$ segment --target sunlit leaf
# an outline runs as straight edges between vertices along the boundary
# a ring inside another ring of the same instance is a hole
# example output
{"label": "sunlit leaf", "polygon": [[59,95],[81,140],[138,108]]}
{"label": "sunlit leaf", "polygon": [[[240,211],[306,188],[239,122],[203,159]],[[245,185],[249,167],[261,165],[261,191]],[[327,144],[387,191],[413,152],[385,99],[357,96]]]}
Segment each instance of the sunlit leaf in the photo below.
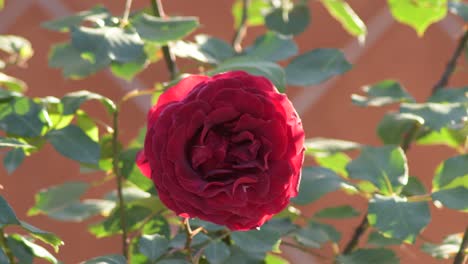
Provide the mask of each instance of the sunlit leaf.
{"label": "sunlit leaf", "polygon": [[364,23],[349,5],[349,4],[342,0],[321,0],[322,4],[326,7],[328,11],[335,19],[339,21],[347,32],[354,36],[360,37],[363,41],[367,33],[367,29]]}

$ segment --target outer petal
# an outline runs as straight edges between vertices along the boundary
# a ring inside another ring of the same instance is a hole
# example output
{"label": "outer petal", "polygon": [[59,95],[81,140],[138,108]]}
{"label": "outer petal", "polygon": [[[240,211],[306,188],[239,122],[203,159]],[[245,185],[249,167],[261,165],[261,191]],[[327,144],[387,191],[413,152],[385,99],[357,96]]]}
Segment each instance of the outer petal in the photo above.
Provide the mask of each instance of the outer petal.
{"label": "outer petal", "polygon": [[136,161],[136,163],[142,173],[142,174],[151,179],[151,168],[148,160],[145,155],[144,150],[140,150],[137,154]]}

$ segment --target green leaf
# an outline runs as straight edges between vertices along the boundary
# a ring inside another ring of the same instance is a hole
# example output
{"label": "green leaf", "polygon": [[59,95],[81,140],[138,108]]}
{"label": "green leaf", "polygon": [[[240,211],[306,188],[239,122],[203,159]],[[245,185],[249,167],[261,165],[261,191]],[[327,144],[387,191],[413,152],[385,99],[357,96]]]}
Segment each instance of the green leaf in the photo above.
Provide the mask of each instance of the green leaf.
{"label": "green leaf", "polygon": [[206,35],[197,35],[195,37],[196,43],[191,43],[182,41],[178,41],[172,48],[172,50],[177,56],[185,58],[191,58],[202,62],[214,64],[218,64],[227,59],[234,56],[235,52],[231,46],[223,40],[210,36]]}
{"label": "green leaf", "polygon": [[66,183],[50,187],[49,188],[40,190],[35,196],[35,205],[28,211],[28,215],[33,216],[41,213],[46,214],[53,213],[54,211],[58,211],[68,206],[72,203],[80,199],[81,196],[86,192],[89,187],[88,183],[80,182],[66,182]]}
{"label": "green leaf", "polygon": [[5,168],[6,169],[8,174],[10,174],[14,172],[24,160],[25,158],[25,154],[23,150],[18,148],[19,149],[15,149],[8,151],[3,160]]}
{"label": "green leaf", "polygon": [[265,259],[265,264],[290,264],[290,262],[289,261],[285,259],[280,256],[272,254],[267,254],[267,255]]}
{"label": "green leaf", "polygon": [[368,220],[370,224],[376,228],[386,236],[406,241],[410,243],[414,243],[416,237],[431,220],[429,206],[427,202],[408,202],[406,198],[396,197],[398,196],[386,197],[377,195],[372,199],[370,200],[368,212]]}
{"label": "green leaf", "polygon": [[20,223],[15,213],[12,208],[1,194],[0,196],[0,228],[2,228],[7,225],[19,225]]}
{"label": "green leaf", "polygon": [[265,229],[258,230],[254,230],[243,232],[235,232],[231,233],[231,237],[234,242],[239,248],[245,252],[255,254],[255,253],[264,254],[269,251],[273,250],[274,247],[278,242],[280,238],[280,234],[274,231]]}
{"label": "green leaf", "polygon": [[405,138],[409,136],[414,130],[418,130],[424,123],[424,119],[419,116],[413,114],[407,113],[391,113],[386,113],[382,120],[379,123],[377,129],[377,133],[380,138],[384,144],[401,145]]}
{"label": "green leaf", "polygon": [[460,234],[453,234],[444,238],[444,240],[439,244],[428,243],[424,243],[421,248],[423,251],[429,254],[433,257],[439,259],[447,259],[452,257],[457,254],[459,250],[462,243],[462,235]]}
{"label": "green leaf", "polygon": [[405,196],[410,196],[423,195],[427,193],[427,191],[425,187],[421,181],[416,177],[412,176],[410,176],[408,180],[408,182],[404,187],[401,194]]}
{"label": "green leaf", "polygon": [[51,218],[61,221],[67,221],[80,222],[85,220],[91,217],[99,214],[105,216],[109,214],[115,206],[115,203],[111,201],[94,199],[87,199],[80,202],[78,201],[74,201],[70,203],[66,206],[62,208],[55,210],[51,212],[47,212],[47,215]]}
{"label": "green leaf", "polygon": [[352,218],[360,215],[359,211],[356,210],[352,207],[348,205],[345,205],[341,206],[331,207],[325,208],[316,213],[315,214],[314,216],[318,218],[335,218],[337,219]]}
{"label": "green leaf", "polygon": [[72,28],[81,25],[85,21],[93,22],[97,24],[102,23],[101,21],[103,21],[111,17],[111,15],[107,9],[100,6],[96,6],[90,10],[82,11],[77,13],[73,15],[51,21],[48,21],[41,24],[44,28],[55,31],[60,31],[64,32],[68,31]]}
{"label": "green leaf", "polygon": [[31,236],[40,240],[50,245],[54,248],[55,252],[58,252],[59,246],[61,246],[64,244],[62,240],[57,236],[54,234],[37,228],[25,222],[21,221],[20,222],[21,227],[29,232],[30,232]]}
{"label": "green leaf", "polygon": [[211,243],[205,248],[204,254],[206,258],[210,264],[222,264],[230,255],[230,251],[228,246],[224,243],[220,241],[216,241]]}
{"label": "green leaf", "polygon": [[[9,260],[2,248],[0,248],[0,263],[10,264]],[[0,0],[0,8],[3,8],[3,0]]]}
{"label": "green leaf", "polygon": [[449,10],[450,12],[459,16],[466,22],[468,22],[468,5],[467,3],[451,1],[448,4]]}
{"label": "green leaf", "polygon": [[115,112],[116,108],[115,104],[109,99],[101,95],[85,90],[80,90],[82,91],[78,91],[66,94],[61,100],[64,108],[63,110],[63,114],[66,115],[74,114],[79,108],[83,103],[89,100],[99,100],[105,106],[109,113]]}
{"label": "green leaf", "polygon": [[315,153],[313,152],[322,153],[327,153],[334,154],[334,153],[347,151],[361,148],[363,146],[360,144],[355,142],[337,139],[319,138],[311,138],[306,140],[305,145],[306,149],[306,153]]}
{"label": "green leaf", "polygon": [[465,180],[465,186],[457,187],[455,188],[445,189],[432,193],[432,199],[441,203],[446,207],[457,210],[468,211],[468,205],[466,201],[468,200],[468,189],[467,185],[468,181]]}
{"label": "green leaf", "polygon": [[468,153],[463,155],[456,156],[448,159],[438,166],[435,177],[433,179],[433,191],[437,191],[437,190],[456,187],[461,186],[468,185]]}
{"label": "green leaf", "polygon": [[460,87],[462,88],[441,89],[437,90],[427,101],[427,102],[440,103],[464,103],[468,102],[468,87]]}
{"label": "green leaf", "polygon": [[407,102],[416,102],[411,96],[405,89],[402,85],[393,80],[385,80],[373,85],[365,86],[361,89],[367,94],[367,97],[355,94],[352,95],[352,102],[357,105],[362,106],[382,106],[394,103]]}
{"label": "green leaf", "polygon": [[139,248],[140,252],[148,258],[151,262],[155,261],[165,253],[169,247],[169,241],[165,237],[158,234],[153,234],[155,235],[143,235],[139,240]]}
{"label": "green leaf", "polygon": [[446,127],[442,127],[440,131],[431,131],[417,139],[417,143],[421,145],[445,145],[457,149],[462,146],[465,142],[467,135],[463,130],[459,130],[451,129]]}
{"label": "green leaf", "polygon": [[53,46],[50,52],[49,57],[49,66],[54,68],[58,68],[62,69],[64,77],[74,79],[81,79],[90,75],[108,66],[111,61],[107,58],[102,58],[96,59],[97,55],[92,52],[82,52],[70,44],[66,43],[61,43]]}
{"label": "green leaf", "polygon": [[400,262],[396,254],[392,250],[383,248],[378,248],[374,249],[358,249],[347,255],[342,255],[338,256],[336,260],[338,264],[373,264],[377,263],[382,264],[396,264],[400,263]]}
{"label": "green leaf", "polygon": [[91,52],[95,54],[95,60],[104,60],[106,59],[117,62],[124,63],[139,61],[146,59],[146,55],[143,49],[143,42],[140,37],[136,32],[118,27],[102,27],[98,28],[78,27],[71,30],[72,45],[81,52]]}
{"label": "green leaf", "polygon": [[294,236],[297,242],[305,246],[315,248],[320,248],[322,244],[329,241],[336,242],[340,241],[341,235],[333,226],[313,221],[310,221],[307,226],[301,228],[294,233]]}
{"label": "green leaf", "polygon": [[18,97],[22,97],[22,94],[15,92],[3,89],[0,86],[0,103],[6,102]]}
{"label": "green leaf", "polygon": [[43,121],[40,118],[41,106],[37,104],[30,99],[25,97],[15,98],[4,104],[0,104],[0,130],[3,130],[9,134],[15,135],[23,137],[35,137],[40,136],[44,125]]}
{"label": "green leaf", "polygon": [[325,168],[319,167],[304,167],[302,173],[302,177],[299,190],[299,195],[290,201],[298,205],[303,205],[311,203],[315,201],[324,195],[330,192],[337,190],[341,187],[343,181],[336,173],[331,170]]}
{"label": "green leaf", "polygon": [[230,248],[231,253],[229,257],[224,263],[225,264],[240,264],[238,263],[247,264],[255,264],[262,263],[265,257],[265,254],[253,253],[248,253],[242,250],[237,246],[235,245],[231,245]]}
{"label": "green leaf", "polygon": [[389,237],[387,237],[383,235],[379,232],[378,231],[374,231],[369,234],[367,242],[369,244],[380,247],[384,247],[394,245],[398,245],[402,244],[402,241],[401,240]]}
{"label": "green leaf", "polygon": [[147,191],[156,195],[156,191],[152,180],[142,174],[140,170],[136,165],[135,161],[137,154],[140,150],[140,149],[131,148],[120,153],[120,162],[122,162],[122,167],[121,172],[124,178],[135,185],[142,190]]}
{"label": "green leaf", "polygon": [[292,9],[274,8],[265,16],[265,23],[267,28],[271,30],[279,33],[285,35],[297,35],[305,31],[311,20],[309,9],[306,5],[298,4],[300,5],[295,5]]}
{"label": "green leaf", "polygon": [[346,72],[352,68],[352,66],[346,59],[344,55],[340,50],[334,49],[316,49],[298,56],[291,61],[289,65],[285,68],[287,83],[291,85],[304,86],[309,86],[318,84],[327,80],[334,76],[342,74]]}
{"label": "green leaf", "polygon": [[322,0],[321,3],[325,6],[328,11],[335,19],[339,21],[347,32],[356,37],[359,37],[363,41],[367,33],[367,29],[364,23],[349,5],[349,4],[342,0]]}
{"label": "green leaf", "polygon": [[267,32],[267,33],[257,38],[252,46],[246,49],[246,55],[257,58],[265,60],[274,61],[278,61],[286,59],[297,54],[298,52],[298,48],[296,44],[292,38],[280,35],[273,32]]}
{"label": "green leaf", "polygon": [[57,151],[64,156],[69,158],[83,163],[94,164],[98,164],[100,157],[100,148],[99,144],[95,142],[90,138],[78,127],[74,125],[69,125],[62,129],[50,131],[46,136],[48,140]]}
{"label": "green leaf", "polygon": [[26,90],[27,86],[25,82],[21,80],[5,74],[1,72],[0,73],[0,86],[4,87],[11,91],[18,92],[23,92]]}
{"label": "green leaf", "polygon": [[5,52],[9,54],[18,54],[19,56],[22,60],[26,60],[30,58],[33,54],[33,50],[31,44],[28,40],[24,38],[19,36],[7,35],[0,35],[0,50]]}
{"label": "green leaf", "polygon": [[424,120],[424,126],[434,130],[438,131],[442,128],[449,125],[461,123],[468,114],[468,108],[461,103],[424,103],[420,104],[412,103],[405,103],[401,105],[400,110],[401,113],[408,113],[422,117]]}
{"label": "green leaf", "polygon": [[35,147],[18,139],[14,138],[9,138],[1,137],[0,135],[0,149],[1,147],[20,148],[33,148]]}
{"label": "green leaf", "polygon": [[239,56],[241,57],[236,57],[226,60],[213,70],[207,72],[208,75],[212,75],[228,71],[239,70],[243,70],[252,74],[255,75],[263,76],[270,80],[276,87],[280,91],[284,91],[286,85],[285,80],[285,75],[283,69],[278,65],[272,62],[268,61],[264,61],[253,58],[246,56]]}
{"label": "green leaf", "polygon": [[93,119],[87,114],[83,111],[79,110],[78,112],[77,110],[76,116],[77,126],[90,138],[94,141],[97,142],[99,141],[99,131],[97,126]]}
{"label": "green leaf", "polygon": [[44,259],[51,263],[59,263],[58,261],[51,253],[41,246],[38,245],[22,236],[18,235],[14,235],[13,234],[12,239],[16,240],[16,242],[20,244],[24,247],[29,251],[30,251],[32,256]]}
{"label": "green leaf", "polygon": [[125,264],[128,262],[127,261],[124,256],[120,255],[112,254],[114,255],[109,255],[97,257],[83,262],[80,263],[82,264]]}
{"label": "green leaf", "polygon": [[350,160],[349,156],[344,153],[337,152],[337,153],[330,154],[326,153],[327,154],[321,153],[314,153],[313,155],[316,162],[319,166],[324,167],[330,169],[339,174],[345,177],[348,177],[348,174],[346,170],[346,167]]}
{"label": "green leaf", "polygon": [[111,65],[111,69],[112,73],[118,77],[119,77],[128,81],[131,81],[135,76],[136,75],[146,68],[147,64],[148,64],[146,59],[140,59],[140,60],[124,63],[116,62],[112,62]]}
{"label": "green leaf", "polygon": [[[270,6],[267,1],[263,0],[251,0],[248,10],[246,24],[249,26],[258,26],[264,24],[264,15],[266,11],[270,8]],[[242,0],[236,0],[232,7],[232,14],[234,18],[234,28],[238,28],[241,22],[242,18]]]}
{"label": "green leaf", "polygon": [[446,16],[447,12],[447,0],[420,0],[416,1],[410,0],[388,0],[388,4],[391,12],[394,18],[401,23],[406,24],[410,26],[415,29],[419,36],[422,36],[427,28],[432,24],[441,20]]}
{"label": "green leaf", "polygon": [[140,36],[142,38],[149,41],[155,42],[161,45],[167,44],[170,41],[175,41],[183,38],[189,34],[199,26],[198,18],[194,17],[174,17],[160,18],[149,15],[143,13],[130,21]]}
{"label": "green leaf", "polygon": [[405,154],[401,148],[394,146],[373,147],[367,146],[362,148],[361,154],[354,160],[348,164],[347,169],[348,173],[351,178],[365,180],[374,184],[383,195],[391,195],[400,192],[403,186],[407,184],[408,178],[408,168]]}

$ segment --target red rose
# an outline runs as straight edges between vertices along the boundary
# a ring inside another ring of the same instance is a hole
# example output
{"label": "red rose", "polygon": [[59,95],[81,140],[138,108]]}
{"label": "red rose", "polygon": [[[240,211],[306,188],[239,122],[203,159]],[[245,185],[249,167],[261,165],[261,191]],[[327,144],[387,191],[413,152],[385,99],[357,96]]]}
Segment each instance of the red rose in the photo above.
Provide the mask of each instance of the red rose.
{"label": "red rose", "polygon": [[195,217],[218,224],[224,225],[233,230],[247,230],[258,227],[288,205],[290,198],[297,195],[304,153],[304,133],[301,122],[291,103],[284,94],[280,94],[268,79],[239,71],[224,73],[211,77],[193,75],[184,79],[161,95],[157,103],[149,112],[144,150],[138,154],[137,163],[143,173],[153,180],[163,203],[182,217]]}

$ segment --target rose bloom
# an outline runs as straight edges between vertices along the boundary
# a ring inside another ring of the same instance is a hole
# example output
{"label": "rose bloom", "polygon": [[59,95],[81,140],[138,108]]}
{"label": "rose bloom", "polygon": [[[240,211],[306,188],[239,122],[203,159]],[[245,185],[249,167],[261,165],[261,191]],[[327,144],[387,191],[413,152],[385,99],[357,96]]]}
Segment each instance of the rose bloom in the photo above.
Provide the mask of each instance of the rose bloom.
{"label": "rose bloom", "polygon": [[249,230],[260,226],[288,205],[290,198],[297,195],[304,154],[304,133],[301,121],[290,102],[284,94],[280,94],[271,82],[264,77],[254,76],[242,71],[232,71],[210,77],[197,75],[187,77],[163,93],[154,107],[149,111],[147,129],[144,148],[137,156],[137,164],[143,173],[153,180],[161,200],[165,205],[182,217],[190,218],[195,217],[221,225],[225,225],[232,230]]}

